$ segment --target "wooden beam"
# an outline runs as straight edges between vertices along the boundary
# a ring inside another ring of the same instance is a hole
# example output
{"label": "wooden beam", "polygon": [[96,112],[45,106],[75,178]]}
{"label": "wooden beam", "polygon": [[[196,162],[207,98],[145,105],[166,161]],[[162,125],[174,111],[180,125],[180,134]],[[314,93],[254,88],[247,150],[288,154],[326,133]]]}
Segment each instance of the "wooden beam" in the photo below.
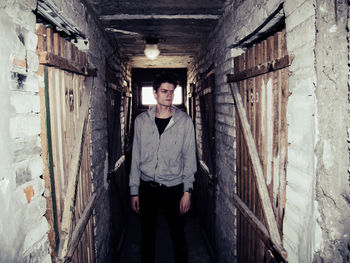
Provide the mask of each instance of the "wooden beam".
{"label": "wooden beam", "polygon": [[260,198],[269,233],[270,233],[271,239],[275,244],[282,246],[281,238],[278,229],[268,192],[267,186],[265,181],[263,172],[256,146],[255,141],[254,141],[243,104],[241,96],[238,90],[237,83],[232,83],[234,84],[230,84],[231,92],[235,102],[235,106],[241,125],[243,135],[247,145],[249,157],[251,161],[253,168],[255,180]]}
{"label": "wooden beam", "polygon": [[276,59],[273,60],[242,71],[234,74],[228,74],[227,77],[227,82],[229,83],[241,81],[246,79],[255,77],[266,73],[271,72],[290,66],[291,63],[293,59],[293,57],[288,55],[283,56],[283,57]]}
{"label": "wooden beam", "polygon": [[90,198],[79,220],[74,229],[67,254],[66,258],[69,259],[72,257],[75,251],[84,232],[86,228],[86,226],[90,218],[92,213],[95,206],[96,198],[96,193],[94,193]]}
{"label": "wooden beam", "polygon": [[77,131],[77,135],[73,145],[75,145],[74,149],[73,149],[71,161],[68,174],[68,185],[66,194],[64,202],[64,209],[62,218],[61,229],[61,235],[58,252],[58,258],[61,259],[65,258],[67,254],[68,244],[69,239],[71,235],[72,223],[72,218],[74,214],[75,198],[78,179],[78,175],[80,170],[81,163],[81,159],[83,148],[87,123],[88,119],[89,107],[89,94],[88,90],[85,90],[82,100],[81,112],[79,120],[78,119],[76,123]]}
{"label": "wooden beam", "polygon": [[139,20],[160,19],[167,19],[167,20],[171,19],[184,20],[184,19],[189,20],[193,19],[194,20],[217,20],[221,17],[219,15],[203,14],[190,14],[186,15],[182,14],[168,15],[159,15],[153,14],[155,15],[134,14],[113,14],[115,15],[110,15],[100,16],[99,19],[104,21],[115,20]]}
{"label": "wooden beam", "polygon": [[264,225],[254,214],[239,197],[238,195],[234,194],[233,196],[233,200],[236,206],[254,229],[259,236],[267,247],[271,250],[275,257],[279,259],[278,263],[279,262],[287,262],[287,253],[283,247],[279,244],[276,244],[271,238],[268,231]]}
{"label": "wooden beam", "polygon": [[82,65],[84,64],[78,65],[74,63],[73,63],[69,60],[60,56],[54,54],[54,53],[46,51],[41,51],[43,52],[39,52],[39,62],[40,64],[54,67],[71,72],[82,75],[96,76],[97,74],[97,69],[92,69],[87,67],[87,65]]}

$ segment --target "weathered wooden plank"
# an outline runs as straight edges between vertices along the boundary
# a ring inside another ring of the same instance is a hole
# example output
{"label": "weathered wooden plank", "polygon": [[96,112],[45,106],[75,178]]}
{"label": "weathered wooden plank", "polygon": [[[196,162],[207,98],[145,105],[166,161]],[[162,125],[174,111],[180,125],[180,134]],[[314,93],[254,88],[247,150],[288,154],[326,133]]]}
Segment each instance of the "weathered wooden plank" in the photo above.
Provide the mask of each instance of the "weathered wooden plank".
{"label": "weathered wooden plank", "polygon": [[80,65],[74,64],[67,59],[63,58],[60,56],[56,55],[53,53],[46,51],[39,53],[39,60],[40,64],[44,64],[44,65],[56,67],[67,71],[82,75],[88,75],[88,70],[84,65]]}
{"label": "weathered wooden plank", "polygon": [[261,202],[269,232],[274,243],[282,245],[274,214],[272,208],[270,198],[269,199],[266,183],[264,179],[263,173],[260,161],[254,140],[253,140],[249,124],[247,120],[246,112],[245,112],[240,94],[237,90],[237,84],[231,84],[231,91],[235,101],[236,111],[238,113],[243,132],[244,138],[246,143],[248,147],[248,153],[253,166],[255,178]]}
{"label": "weathered wooden plank", "polygon": [[278,58],[272,60],[248,69],[238,72],[234,74],[228,74],[227,77],[227,82],[229,83],[241,81],[245,79],[246,79],[254,77],[274,71],[290,66],[291,63],[293,59],[293,56],[285,55],[284,57]]}

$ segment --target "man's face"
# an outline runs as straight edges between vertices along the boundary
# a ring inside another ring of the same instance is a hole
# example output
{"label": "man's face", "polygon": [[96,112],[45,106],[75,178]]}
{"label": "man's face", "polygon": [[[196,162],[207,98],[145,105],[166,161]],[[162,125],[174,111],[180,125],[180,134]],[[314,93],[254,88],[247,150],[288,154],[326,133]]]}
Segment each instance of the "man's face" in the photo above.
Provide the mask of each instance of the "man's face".
{"label": "man's face", "polygon": [[158,104],[162,106],[171,106],[174,98],[174,93],[175,87],[174,85],[167,82],[161,84],[157,91],[154,91],[154,96]]}

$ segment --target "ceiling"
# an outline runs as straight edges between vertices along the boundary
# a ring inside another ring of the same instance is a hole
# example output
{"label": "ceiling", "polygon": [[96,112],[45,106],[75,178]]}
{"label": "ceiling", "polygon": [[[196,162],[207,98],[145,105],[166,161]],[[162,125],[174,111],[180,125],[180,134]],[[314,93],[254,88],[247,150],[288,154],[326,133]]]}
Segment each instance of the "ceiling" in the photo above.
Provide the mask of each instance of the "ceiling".
{"label": "ceiling", "polygon": [[[201,43],[207,39],[208,35],[214,28],[218,20],[222,14],[227,0],[128,0],[87,0],[98,16],[104,28],[109,36],[117,41],[121,55],[127,57],[131,63],[132,67],[148,68],[153,67],[187,67],[190,62],[199,50]],[[143,52],[146,44],[145,39],[150,37],[158,38],[159,42],[160,56],[154,60],[147,59]]]}

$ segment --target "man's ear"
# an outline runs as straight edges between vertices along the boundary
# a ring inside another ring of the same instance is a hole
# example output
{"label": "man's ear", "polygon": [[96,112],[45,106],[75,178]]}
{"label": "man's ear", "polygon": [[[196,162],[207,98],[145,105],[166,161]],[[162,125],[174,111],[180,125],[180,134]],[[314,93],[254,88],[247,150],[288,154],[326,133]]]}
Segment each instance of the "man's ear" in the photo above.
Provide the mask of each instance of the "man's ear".
{"label": "man's ear", "polygon": [[157,91],[153,89],[153,93],[155,100],[157,97]]}

